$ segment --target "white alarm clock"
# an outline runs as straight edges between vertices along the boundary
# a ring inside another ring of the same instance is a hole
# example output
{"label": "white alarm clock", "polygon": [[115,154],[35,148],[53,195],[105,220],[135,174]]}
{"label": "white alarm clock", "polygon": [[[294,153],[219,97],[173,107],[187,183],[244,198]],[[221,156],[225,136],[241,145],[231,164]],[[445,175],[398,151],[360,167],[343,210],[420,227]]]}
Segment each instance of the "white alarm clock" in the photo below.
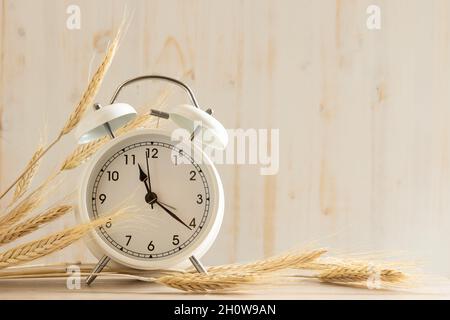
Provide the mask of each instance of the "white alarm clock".
{"label": "white alarm clock", "polygon": [[[97,104],[96,111],[79,125],[77,132],[80,143],[85,143],[109,133],[112,139],[90,160],[81,183],[77,216],[81,222],[85,223],[110,214],[122,206],[134,206],[132,218],[108,221],[90,232],[86,242],[92,252],[100,261],[87,281],[89,285],[110,260],[121,266],[146,270],[173,267],[185,267],[189,259],[199,271],[205,271],[198,260],[210,248],[220,229],[224,211],[224,194],[221,180],[216,168],[204,151],[202,143],[196,143],[195,135],[206,129],[213,134],[213,147],[224,148],[228,140],[226,131],[221,124],[208,113],[200,109],[192,92],[185,84],[168,77],[151,75],[132,79],[122,84],[115,93],[110,105],[100,108]],[[175,108],[169,113],[152,110],[152,114],[172,121],[179,126],[191,130],[193,136],[187,141],[173,141],[172,132],[166,129],[138,129],[119,137],[114,137],[114,130],[128,122],[136,115],[136,111],[128,104],[114,103],[121,89],[131,83],[145,79],[156,79],[170,81],[183,87],[189,94],[194,105],[182,105]]]}

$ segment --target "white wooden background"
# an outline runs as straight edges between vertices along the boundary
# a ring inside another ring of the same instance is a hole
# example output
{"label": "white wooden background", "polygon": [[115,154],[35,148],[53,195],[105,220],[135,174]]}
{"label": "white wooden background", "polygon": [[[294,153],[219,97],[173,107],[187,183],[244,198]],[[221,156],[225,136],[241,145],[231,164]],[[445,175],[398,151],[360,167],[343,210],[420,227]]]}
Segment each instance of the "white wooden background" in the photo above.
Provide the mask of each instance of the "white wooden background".
{"label": "white wooden background", "polygon": [[[258,166],[219,166],[227,196],[225,221],[218,240],[205,259],[207,263],[221,263],[259,258],[312,241],[342,251],[387,251],[409,258],[419,258],[427,269],[445,275],[450,274],[450,0],[388,0],[198,1],[20,0],[0,0],[0,169],[0,188],[4,188],[25,164],[42,135],[52,138],[57,134],[87,84],[90,63],[97,67],[108,42],[119,24],[126,3],[134,18],[98,97],[99,102],[106,103],[117,85],[128,77],[149,73],[163,73],[174,77],[192,69],[188,82],[195,89],[201,104],[214,107],[216,116],[229,128],[280,128],[280,170],[276,176],[260,176]],[[37,179],[41,179],[60,163],[61,155],[71,150],[76,140],[69,136],[47,158]],[[122,96],[138,106],[151,102],[159,86],[144,84]],[[368,30],[366,8],[371,4],[380,5],[382,17],[381,31]],[[84,246],[79,244],[53,256],[50,260],[77,260],[89,257]],[[68,30],[66,9],[71,3],[81,7],[81,30]],[[69,217],[52,225],[55,231],[74,222]],[[81,169],[66,177],[66,182],[77,181]],[[68,183],[62,188],[69,192],[74,186]],[[181,96],[172,98],[173,103],[183,101]]]}

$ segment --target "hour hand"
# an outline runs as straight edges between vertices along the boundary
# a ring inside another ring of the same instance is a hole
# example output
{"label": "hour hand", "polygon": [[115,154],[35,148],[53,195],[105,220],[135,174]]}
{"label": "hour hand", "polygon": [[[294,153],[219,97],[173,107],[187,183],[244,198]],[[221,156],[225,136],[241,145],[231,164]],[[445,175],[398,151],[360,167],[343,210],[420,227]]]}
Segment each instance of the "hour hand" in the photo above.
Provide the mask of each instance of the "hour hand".
{"label": "hour hand", "polygon": [[147,182],[148,181],[148,177],[147,175],[142,169],[140,165],[141,164],[138,164],[139,172],[139,180],[142,182],[144,182],[147,192],[150,193],[151,191]]}

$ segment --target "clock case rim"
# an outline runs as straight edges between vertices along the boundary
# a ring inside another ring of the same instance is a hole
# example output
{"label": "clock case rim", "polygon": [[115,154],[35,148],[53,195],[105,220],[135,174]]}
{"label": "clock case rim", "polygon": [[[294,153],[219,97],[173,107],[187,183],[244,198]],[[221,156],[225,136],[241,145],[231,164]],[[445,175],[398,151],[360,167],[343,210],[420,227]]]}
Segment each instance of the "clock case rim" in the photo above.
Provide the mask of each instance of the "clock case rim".
{"label": "clock case rim", "polygon": [[[100,260],[105,254],[114,262],[120,265],[136,269],[149,270],[163,268],[183,268],[189,266],[189,257],[193,255],[199,259],[208,251],[217,237],[222,223],[224,211],[224,195],[222,183],[220,176],[215,166],[203,150],[194,143],[193,144],[194,149],[201,153],[203,161],[202,170],[207,171],[211,181],[210,189],[218,200],[210,203],[210,221],[206,227],[202,232],[189,246],[173,256],[156,260],[142,260],[134,259],[118,252],[107,244],[105,240],[97,233],[96,228],[89,231],[87,235],[83,238],[86,245],[94,256]],[[81,223],[87,223],[91,221],[89,214],[87,199],[88,185],[96,165],[101,158],[112,148],[125,140],[140,136],[150,135],[154,135],[162,137],[171,141],[170,134],[167,130],[141,128],[110,141],[98,151],[96,155],[91,158],[82,176],[82,181],[78,199],[79,204],[76,208],[76,218]]]}

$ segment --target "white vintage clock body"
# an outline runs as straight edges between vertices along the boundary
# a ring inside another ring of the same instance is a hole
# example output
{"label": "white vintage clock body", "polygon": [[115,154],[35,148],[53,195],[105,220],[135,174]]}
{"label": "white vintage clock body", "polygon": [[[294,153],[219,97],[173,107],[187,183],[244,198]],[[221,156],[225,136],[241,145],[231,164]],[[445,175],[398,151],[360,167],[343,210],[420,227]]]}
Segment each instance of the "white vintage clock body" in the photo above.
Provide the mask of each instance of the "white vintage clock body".
{"label": "white vintage clock body", "polygon": [[78,216],[81,222],[88,222],[102,216],[110,214],[121,207],[129,208],[122,218],[115,219],[91,231],[86,242],[93,254],[99,258],[106,255],[120,265],[140,269],[153,269],[185,266],[190,256],[200,257],[209,249],[219,232],[224,212],[224,195],[221,179],[214,165],[201,148],[191,141],[182,143],[171,140],[171,133],[158,129],[139,129],[110,141],[91,159],[84,175],[80,189]]}

